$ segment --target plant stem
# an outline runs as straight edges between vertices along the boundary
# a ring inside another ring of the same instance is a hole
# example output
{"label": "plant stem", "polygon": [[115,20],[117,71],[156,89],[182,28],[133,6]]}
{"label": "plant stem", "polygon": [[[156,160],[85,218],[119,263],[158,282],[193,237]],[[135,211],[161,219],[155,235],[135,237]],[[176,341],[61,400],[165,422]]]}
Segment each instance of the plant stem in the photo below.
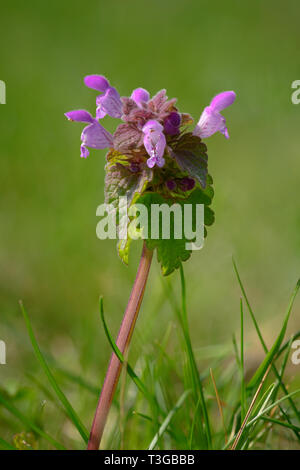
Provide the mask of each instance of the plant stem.
{"label": "plant stem", "polygon": [[[124,354],[128,348],[137,318],[143,297],[153,255],[153,251],[149,250],[144,242],[142,253],[138,270],[128,303],[119,332],[116,343],[120,351]],[[116,355],[113,353],[110,361],[96,410],[90,434],[88,446],[88,450],[98,450],[111,404],[118,382],[122,365]]]}

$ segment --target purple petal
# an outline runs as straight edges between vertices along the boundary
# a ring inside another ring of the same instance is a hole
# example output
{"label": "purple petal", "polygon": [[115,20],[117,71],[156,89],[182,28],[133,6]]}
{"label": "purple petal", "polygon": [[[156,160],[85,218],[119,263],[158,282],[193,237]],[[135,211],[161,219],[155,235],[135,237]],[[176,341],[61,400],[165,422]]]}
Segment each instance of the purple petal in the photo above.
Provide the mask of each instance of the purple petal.
{"label": "purple petal", "polygon": [[96,75],[89,75],[84,78],[84,82],[86,86],[92,89],[94,89],[101,92],[105,92],[109,87],[110,86],[108,81],[104,76]]}
{"label": "purple petal", "polygon": [[65,113],[65,115],[69,120],[79,122],[86,122],[93,123],[94,119],[88,111],[84,110],[75,110],[73,111],[72,111]]}
{"label": "purple petal", "polygon": [[181,118],[180,114],[174,111],[172,112],[171,112],[166,120],[167,120],[175,127],[176,127],[180,126],[181,122]]}
{"label": "purple petal", "polygon": [[206,107],[203,112],[197,125],[194,130],[193,134],[201,138],[205,138],[209,137],[218,131],[222,132],[226,137],[226,122],[224,117],[220,113],[212,111],[211,107]]}
{"label": "purple petal", "polygon": [[166,184],[167,188],[171,191],[174,191],[176,189],[177,185],[175,181],[176,180],[169,179],[171,180],[167,180],[165,184]]}
{"label": "purple petal", "polygon": [[95,120],[94,123],[89,125],[90,126],[85,127],[81,135],[81,139],[84,145],[92,148],[101,149],[112,147],[113,143],[113,139],[111,134],[102,126]]}
{"label": "purple petal", "polygon": [[[103,108],[101,104],[101,102],[100,102],[97,107],[96,110],[96,119],[103,119],[107,114],[105,110]],[[101,97],[98,97],[97,102],[99,102]]]}
{"label": "purple petal", "polygon": [[172,135],[176,135],[179,133],[179,129],[181,121],[181,117],[179,113],[175,112],[171,112],[164,122],[164,130],[167,134]]}
{"label": "purple petal", "polygon": [[148,102],[150,98],[150,95],[148,91],[142,88],[137,88],[132,92],[131,99],[133,99],[138,105],[142,102]]}
{"label": "purple petal", "polygon": [[165,161],[163,157],[166,145],[166,139],[163,133],[155,130],[151,130],[145,134],[144,139],[144,145],[147,152],[151,158],[147,162],[148,167],[152,168],[155,164],[159,167],[164,167]]}
{"label": "purple petal", "polygon": [[224,124],[222,128],[220,128],[220,132],[224,135],[226,139],[229,139],[229,135],[228,130],[225,124],[225,121]]}
{"label": "purple petal", "polygon": [[147,165],[150,169],[154,167],[156,163],[156,157],[154,156],[150,158],[148,158],[147,163]]}
{"label": "purple petal", "polygon": [[83,143],[81,146],[81,158],[87,158],[89,155],[89,151],[85,146]]}
{"label": "purple petal", "polygon": [[136,173],[140,171],[140,164],[137,162],[130,162],[130,171],[134,173]]}
{"label": "purple petal", "polygon": [[210,106],[213,110],[217,112],[221,111],[227,107],[231,105],[232,105],[235,100],[236,96],[235,92],[231,91],[227,91],[219,94],[215,96],[212,100],[210,104]]}
{"label": "purple petal", "polygon": [[180,130],[179,127],[174,127],[170,122],[166,121],[164,125],[164,129],[165,133],[171,136],[173,136],[179,134]]}
{"label": "purple petal", "polygon": [[154,131],[161,132],[163,129],[163,127],[158,121],[154,120],[150,120],[143,126],[142,130],[145,134],[146,133]]}
{"label": "purple petal", "polygon": [[96,100],[97,107],[97,118],[104,117],[105,113],[115,118],[120,118],[122,115],[122,103],[119,94],[115,88],[109,87],[104,95],[98,96]]}
{"label": "purple petal", "polygon": [[180,188],[185,192],[188,191],[192,190],[195,186],[195,181],[193,178],[185,177],[180,180],[179,181]]}
{"label": "purple petal", "polygon": [[165,160],[162,156],[161,158],[156,157],[156,163],[159,168],[162,168],[165,164]]}

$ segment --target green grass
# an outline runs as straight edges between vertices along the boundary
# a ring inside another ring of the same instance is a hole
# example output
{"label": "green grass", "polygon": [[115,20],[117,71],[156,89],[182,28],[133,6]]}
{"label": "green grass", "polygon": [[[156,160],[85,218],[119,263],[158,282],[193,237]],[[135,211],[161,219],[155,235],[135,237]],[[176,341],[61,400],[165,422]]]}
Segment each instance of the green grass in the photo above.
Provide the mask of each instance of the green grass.
{"label": "green grass", "polygon": [[[154,399],[147,399],[127,374],[124,392],[116,396],[103,442],[104,447],[147,448],[173,409],[177,409],[163,434],[158,437],[157,447],[224,447],[225,434],[210,373],[212,369],[223,410],[228,440],[238,432],[258,385],[246,387],[279,335],[291,290],[299,275],[300,196],[299,121],[300,106],[291,105],[291,82],[299,78],[299,0],[289,0],[289,7],[283,9],[281,0],[254,0],[250,2],[191,0],[154,0],[143,16],[140,0],[118,1],[91,0],[83,11],[82,2],[71,0],[45,2],[16,0],[1,5],[0,51],[1,75],[7,86],[7,105],[0,105],[1,152],[0,165],[0,339],[7,343],[7,366],[0,366],[1,395],[19,416],[0,405],[0,446],[13,445],[13,437],[25,431],[34,432],[42,449],[56,447],[30,427],[35,426],[65,448],[82,448],[86,445],[61,399],[54,390],[33,351],[17,301],[23,299],[43,357],[56,382],[82,424],[83,436],[89,430],[112,347],[99,320],[98,303],[99,293],[105,296],[105,316],[111,337],[115,338],[135,275],[141,245],[135,242],[128,268],[116,256],[115,241],[99,241],[95,236],[97,206],[103,201],[105,151],[92,151],[86,162],[79,158],[81,124],[70,125],[62,113],[82,107],[94,113],[96,93],[83,86],[83,75],[103,72],[124,96],[140,85],[153,93],[165,87],[169,97],[177,96],[179,108],[198,119],[202,110],[216,93],[230,88],[237,92],[237,103],[225,112],[231,140],[218,135],[207,140],[210,172],[214,178],[216,222],[210,231],[203,251],[194,254],[184,266],[187,292],[188,330],[184,318],[178,273],[162,283],[157,263],[153,263],[139,321],[133,339],[129,362],[139,381]],[[278,404],[277,409],[245,428],[239,446],[247,434],[256,433],[255,448],[289,448],[298,446],[299,398],[295,395]],[[261,395],[275,382],[270,400],[277,401],[300,387],[298,368],[290,361],[290,338],[299,338],[299,297],[295,302],[284,341],[275,356]],[[240,291],[231,264],[232,253],[239,263],[249,302]],[[175,404],[188,389],[192,390],[178,410]],[[113,131],[115,122],[105,117],[107,128]],[[231,345],[234,334],[236,349]],[[239,304],[241,294],[243,315]],[[195,361],[200,377],[195,373]]]}
{"label": "green grass", "polygon": [[[291,310],[299,287],[299,282],[292,295],[279,335],[250,379],[246,377],[247,346],[245,341],[243,301],[240,301],[240,317],[241,321],[240,350],[235,339],[231,353],[221,346],[215,359],[209,358],[198,360],[190,338],[187,309],[188,297],[183,268],[180,267],[181,300],[177,298],[169,280],[163,280],[162,288],[173,312],[175,322],[165,334],[159,348],[155,347],[155,341],[145,345],[139,353],[139,360],[133,364],[126,361],[114,342],[104,316],[103,298],[100,299],[100,314],[108,343],[123,364],[124,372],[114,400],[102,446],[109,449],[245,449],[275,448],[288,444],[290,448],[298,448],[300,440],[299,399],[300,388],[287,392],[291,384],[285,383],[284,373],[286,369],[292,341],[282,344]],[[36,448],[44,449],[46,441],[53,448],[85,448],[76,437],[72,443],[62,432],[59,442],[48,433],[48,420],[39,417],[39,425],[14,405],[14,400],[0,393],[1,412],[6,411],[23,423],[15,437],[11,436],[9,440],[0,438],[0,446],[5,449],[25,447],[29,430],[33,435]],[[21,303],[21,308],[36,357],[52,389],[52,393],[34,378],[32,387],[38,385],[45,398],[52,401],[57,411],[62,404],[65,419],[69,420],[86,443],[88,434],[77,412],[74,410],[48,365],[48,361],[38,345],[27,313]],[[263,342],[263,337],[241,280],[237,267],[235,262],[234,267],[259,340]],[[85,382],[74,380],[72,386],[79,385],[90,393],[89,402],[96,404],[93,387],[85,387]],[[173,350],[170,338],[177,331],[177,344]],[[53,369],[60,368],[51,361]]]}

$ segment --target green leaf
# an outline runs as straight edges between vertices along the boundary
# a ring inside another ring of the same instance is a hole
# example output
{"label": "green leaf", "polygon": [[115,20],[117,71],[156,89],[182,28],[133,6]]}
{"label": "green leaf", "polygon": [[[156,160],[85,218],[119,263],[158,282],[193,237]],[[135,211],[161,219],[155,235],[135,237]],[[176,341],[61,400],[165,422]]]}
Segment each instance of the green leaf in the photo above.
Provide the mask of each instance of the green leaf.
{"label": "green leaf", "polygon": [[[157,249],[157,258],[161,266],[163,275],[168,275],[180,266],[181,262],[186,261],[191,255],[191,250],[186,249],[186,244],[192,242],[185,237],[183,227],[182,228],[182,237],[177,240],[174,236],[174,221],[173,217],[170,217],[170,239],[163,239],[161,236],[161,226],[160,229],[160,234],[158,239],[146,238],[147,247],[152,250]],[[185,204],[191,204],[195,210],[196,204],[205,204],[204,211],[204,222],[206,226],[211,225],[214,221],[214,212],[207,206],[211,201],[211,191],[203,191],[197,188],[190,195],[187,199],[174,201],[175,200],[167,199],[160,195],[155,193],[147,193],[138,199],[137,204],[143,204],[148,210],[148,235],[151,234],[151,208],[154,203],[159,205],[166,204],[170,206],[175,202],[181,206],[181,210]],[[194,211],[192,223],[194,231],[195,229],[195,211]]]}
{"label": "green leaf", "polygon": [[138,173],[131,172],[128,166],[116,162],[115,164],[108,166],[105,181],[105,202],[112,205],[117,208],[120,197],[127,197],[127,206],[129,207],[142,193],[152,178],[152,172],[150,169],[144,168]]}
{"label": "green leaf", "polygon": [[127,239],[120,239],[117,245],[118,253],[122,261],[127,265],[129,261],[129,251],[132,240],[129,236]]}
{"label": "green leaf", "polygon": [[184,133],[179,139],[175,147],[171,150],[171,154],[175,159],[181,170],[197,180],[204,189],[206,187],[207,171],[207,162],[208,158],[206,145],[202,142],[200,138],[190,133]]}
{"label": "green leaf", "polygon": [[[153,171],[147,167],[146,163],[140,163],[138,166],[138,171],[131,171],[129,162],[127,161],[127,157],[116,152],[109,154],[109,160],[106,166],[105,189],[105,202],[111,205],[112,209],[116,214],[116,221],[118,225],[123,221],[120,219],[119,204],[119,200],[122,196],[127,198],[127,209],[136,202],[146,189],[148,184],[153,179]],[[118,243],[118,252],[120,257],[125,264],[128,264],[128,260],[130,240],[120,240]]]}

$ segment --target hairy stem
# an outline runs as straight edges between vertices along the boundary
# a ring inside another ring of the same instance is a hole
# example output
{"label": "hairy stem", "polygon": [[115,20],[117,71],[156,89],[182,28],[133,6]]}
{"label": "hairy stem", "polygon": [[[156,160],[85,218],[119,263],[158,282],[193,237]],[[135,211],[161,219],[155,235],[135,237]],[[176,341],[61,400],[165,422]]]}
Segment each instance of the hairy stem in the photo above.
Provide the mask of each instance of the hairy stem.
{"label": "hairy stem", "polygon": [[[123,355],[125,353],[129,345],[141,304],[152,260],[153,252],[149,250],[144,241],[143,249],[137,274],[119,332],[116,343]],[[122,366],[117,356],[113,353],[110,361],[96,410],[90,434],[88,446],[88,450],[98,450],[109,411],[118,382]]]}

